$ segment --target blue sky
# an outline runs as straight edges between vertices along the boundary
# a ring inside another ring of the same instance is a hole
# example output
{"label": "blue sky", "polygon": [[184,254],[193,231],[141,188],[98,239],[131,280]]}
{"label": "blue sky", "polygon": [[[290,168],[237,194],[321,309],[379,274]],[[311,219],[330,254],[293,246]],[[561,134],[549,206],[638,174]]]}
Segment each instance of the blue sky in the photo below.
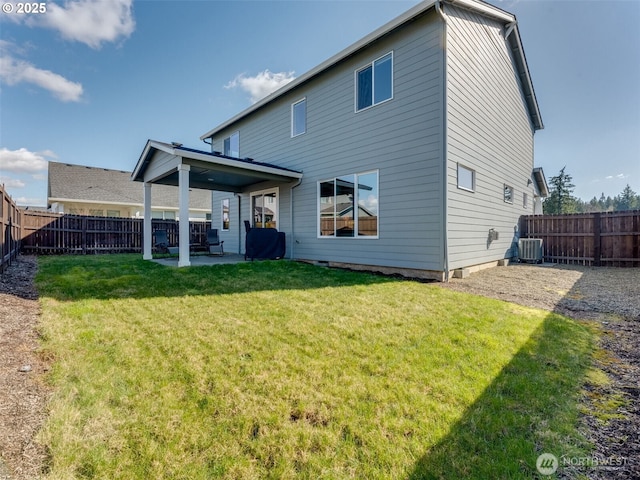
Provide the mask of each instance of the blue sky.
{"label": "blue sky", "polygon": [[[181,142],[186,146],[208,150],[198,137],[247,107],[253,100],[277,85],[302,74],[419,2],[415,1],[350,0],[344,1],[307,0],[287,1],[178,1],[82,0],[45,2],[46,13],[16,14],[17,2],[9,1],[15,12],[0,14],[0,181],[21,205],[46,205],[46,160],[132,171],[147,139]],[[603,192],[614,197],[628,184],[640,193],[640,1],[530,0],[491,0],[493,4],[516,15],[545,128],[535,135],[535,163],[544,168],[548,180],[564,166],[576,185],[574,194],[586,200]]]}

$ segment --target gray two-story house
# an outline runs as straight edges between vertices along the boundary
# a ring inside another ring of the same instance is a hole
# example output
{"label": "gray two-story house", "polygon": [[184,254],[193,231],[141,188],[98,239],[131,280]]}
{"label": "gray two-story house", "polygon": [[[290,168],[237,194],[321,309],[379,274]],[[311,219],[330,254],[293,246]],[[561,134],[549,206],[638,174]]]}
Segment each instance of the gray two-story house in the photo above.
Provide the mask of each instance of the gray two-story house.
{"label": "gray two-story house", "polygon": [[[271,227],[286,233],[287,257],[444,280],[455,270],[491,265],[514,255],[519,216],[535,213],[548,189],[541,169],[534,169],[534,133],[543,126],[514,15],[476,0],[425,1],[199,138],[211,147],[201,151],[149,140],[131,177],[145,183],[145,198],[150,202],[153,183],[178,184],[182,200],[188,204],[188,186],[213,190],[213,226],[219,229],[227,251],[244,251],[244,220],[256,228]],[[189,265],[187,242],[180,249],[180,265]],[[145,258],[151,258],[150,239],[145,245]]]}

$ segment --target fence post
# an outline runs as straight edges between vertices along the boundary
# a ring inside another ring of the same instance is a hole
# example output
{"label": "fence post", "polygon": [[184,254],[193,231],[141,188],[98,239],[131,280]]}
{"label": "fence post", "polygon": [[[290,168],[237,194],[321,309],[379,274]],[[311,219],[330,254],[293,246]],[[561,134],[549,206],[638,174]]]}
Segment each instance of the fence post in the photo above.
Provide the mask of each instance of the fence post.
{"label": "fence post", "polygon": [[601,213],[596,211],[593,215],[593,234],[594,262],[594,266],[601,266]]}
{"label": "fence post", "polygon": [[86,217],[82,217],[81,223],[82,227],[82,248],[83,254],[87,255],[87,248],[88,250],[87,241],[87,219]]}

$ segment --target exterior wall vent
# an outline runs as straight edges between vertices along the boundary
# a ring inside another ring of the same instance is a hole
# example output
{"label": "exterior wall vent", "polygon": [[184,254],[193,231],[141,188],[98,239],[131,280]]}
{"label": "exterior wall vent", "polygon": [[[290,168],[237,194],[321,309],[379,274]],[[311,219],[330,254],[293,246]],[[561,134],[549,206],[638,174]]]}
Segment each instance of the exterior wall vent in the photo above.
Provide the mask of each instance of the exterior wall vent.
{"label": "exterior wall vent", "polygon": [[520,261],[527,262],[542,263],[543,259],[543,239],[519,239],[518,243],[519,257]]}

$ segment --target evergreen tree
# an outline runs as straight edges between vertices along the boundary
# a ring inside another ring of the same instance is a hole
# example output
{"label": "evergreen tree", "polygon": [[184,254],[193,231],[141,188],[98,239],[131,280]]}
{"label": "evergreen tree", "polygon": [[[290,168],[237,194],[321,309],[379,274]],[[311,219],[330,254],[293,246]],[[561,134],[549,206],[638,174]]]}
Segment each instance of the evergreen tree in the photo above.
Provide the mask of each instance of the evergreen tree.
{"label": "evergreen tree", "polygon": [[640,208],[639,201],[639,196],[631,188],[628,183],[620,195],[616,197],[616,211],[623,211],[636,209]]}
{"label": "evergreen tree", "polygon": [[549,183],[551,187],[549,195],[545,200],[543,204],[543,214],[558,214],[575,213],[577,210],[577,200],[571,195],[575,186],[572,182],[572,176],[565,172],[566,166],[564,166],[557,176],[552,177]]}

